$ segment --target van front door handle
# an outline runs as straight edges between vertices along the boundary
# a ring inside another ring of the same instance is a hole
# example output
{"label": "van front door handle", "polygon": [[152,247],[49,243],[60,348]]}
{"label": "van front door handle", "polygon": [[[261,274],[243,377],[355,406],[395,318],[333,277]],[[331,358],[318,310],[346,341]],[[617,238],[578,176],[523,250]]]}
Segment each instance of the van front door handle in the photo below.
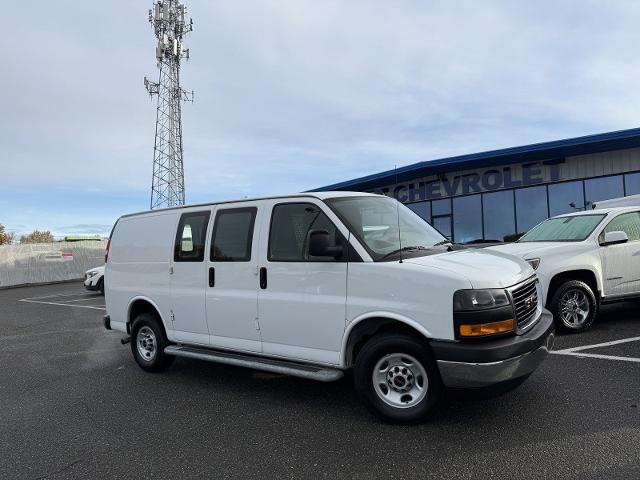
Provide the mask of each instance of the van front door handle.
{"label": "van front door handle", "polygon": [[215,285],[215,269],[214,267],[210,267],[209,270],[209,287],[214,287]]}
{"label": "van front door handle", "polygon": [[261,267],[260,270],[260,288],[262,289],[266,289],[267,287],[267,271],[266,267]]}

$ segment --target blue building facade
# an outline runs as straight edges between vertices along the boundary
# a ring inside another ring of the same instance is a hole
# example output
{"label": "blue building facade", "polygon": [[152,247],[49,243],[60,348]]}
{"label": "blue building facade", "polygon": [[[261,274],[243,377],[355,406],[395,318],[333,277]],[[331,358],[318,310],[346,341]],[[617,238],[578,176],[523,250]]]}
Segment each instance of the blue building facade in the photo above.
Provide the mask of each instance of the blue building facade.
{"label": "blue building facade", "polygon": [[427,161],[319,188],[315,191],[333,190],[374,192],[392,196],[408,206],[447,237],[458,243],[511,240],[550,216],[580,210],[590,209],[593,203],[607,199],[640,194],[640,128],[627,130]]}

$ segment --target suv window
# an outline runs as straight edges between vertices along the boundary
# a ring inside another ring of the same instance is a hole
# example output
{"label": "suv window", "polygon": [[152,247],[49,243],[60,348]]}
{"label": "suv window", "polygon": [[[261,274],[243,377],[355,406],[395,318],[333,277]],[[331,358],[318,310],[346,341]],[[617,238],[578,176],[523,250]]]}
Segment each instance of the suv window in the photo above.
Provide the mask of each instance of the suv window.
{"label": "suv window", "polygon": [[310,203],[292,203],[275,205],[272,213],[268,252],[268,261],[288,261],[292,262],[309,261],[337,261],[332,257],[313,257],[308,254],[308,239],[310,230],[325,230],[329,232],[329,236],[335,244],[346,244],[332,222],[318,206]]}
{"label": "suv window", "polygon": [[243,262],[250,261],[251,257],[252,242],[255,220],[257,209],[253,207],[220,210],[217,212],[213,229],[211,246],[210,259],[212,261]]}
{"label": "suv window", "polygon": [[204,260],[204,256],[206,233],[210,214],[209,210],[204,212],[198,212],[186,213],[181,216],[177,231],[174,247],[174,261],[179,262],[200,262]]}
{"label": "suv window", "polygon": [[621,214],[613,219],[605,228],[601,236],[603,238],[605,232],[622,231],[626,233],[630,241],[640,240],[640,212],[631,212],[629,213]]}

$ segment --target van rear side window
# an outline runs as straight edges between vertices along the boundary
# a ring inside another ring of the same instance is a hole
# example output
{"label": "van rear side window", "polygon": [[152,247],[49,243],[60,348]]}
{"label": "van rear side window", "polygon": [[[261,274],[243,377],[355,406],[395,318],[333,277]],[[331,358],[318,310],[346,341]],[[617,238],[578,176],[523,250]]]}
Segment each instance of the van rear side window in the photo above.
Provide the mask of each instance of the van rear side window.
{"label": "van rear side window", "polygon": [[181,216],[177,231],[174,249],[174,261],[179,262],[200,262],[204,260],[204,256],[207,227],[210,215],[209,211],[199,212],[186,213]]}
{"label": "van rear side window", "polygon": [[252,240],[255,220],[257,209],[253,207],[220,210],[217,212],[212,235],[210,261],[242,262],[251,261]]}

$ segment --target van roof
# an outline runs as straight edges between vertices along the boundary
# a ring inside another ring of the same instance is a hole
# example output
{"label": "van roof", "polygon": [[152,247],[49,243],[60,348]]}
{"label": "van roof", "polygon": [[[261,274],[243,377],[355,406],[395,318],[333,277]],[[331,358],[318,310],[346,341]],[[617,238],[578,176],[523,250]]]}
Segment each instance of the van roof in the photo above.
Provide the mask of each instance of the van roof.
{"label": "van roof", "polygon": [[142,211],[123,215],[119,218],[124,218],[141,215],[175,210],[225,204],[230,204],[264,200],[284,199],[305,197],[323,200],[331,198],[358,197],[370,196],[373,197],[384,197],[384,195],[360,192],[334,191],[323,191],[319,192],[309,192],[284,195],[259,197],[220,201],[193,204]]}

